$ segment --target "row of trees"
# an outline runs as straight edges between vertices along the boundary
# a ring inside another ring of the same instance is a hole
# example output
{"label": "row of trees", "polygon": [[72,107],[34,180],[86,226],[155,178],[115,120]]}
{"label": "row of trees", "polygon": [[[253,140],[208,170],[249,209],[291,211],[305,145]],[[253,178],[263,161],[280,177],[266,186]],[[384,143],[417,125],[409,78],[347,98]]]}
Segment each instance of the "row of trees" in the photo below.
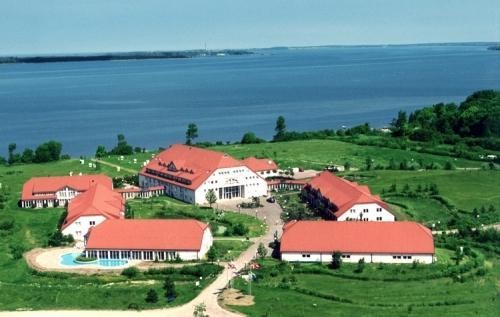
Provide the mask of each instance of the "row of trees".
{"label": "row of trees", "polygon": [[104,145],[98,145],[95,155],[96,158],[101,158],[107,155],[130,155],[134,153],[139,153],[147,151],[145,148],[138,147],[134,147],[128,144],[124,135],[119,133],[117,136],[117,142],[116,146],[112,148],[108,153]]}
{"label": "row of trees", "polygon": [[8,156],[7,160],[2,159],[3,163],[7,163],[11,165],[19,163],[43,163],[48,162],[57,161],[62,158],[70,158],[67,156],[61,156],[62,144],[53,140],[49,141],[41,144],[34,150],[27,148],[21,153],[16,153],[17,147],[17,143],[12,143],[8,145]]}
{"label": "row of trees", "polygon": [[446,140],[455,137],[487,138],[492,136],[496,137],[500,136],[500,93],[492,90],[485,90],[476,92],[469,96],[459,106],[453,103],[445,104],[441,103],[413,111],[408,117],[405,111],[399,111],[397,117],[393,119],[391,125],[392,135],[395,137],[408,137],[413,140],[418,141]]}

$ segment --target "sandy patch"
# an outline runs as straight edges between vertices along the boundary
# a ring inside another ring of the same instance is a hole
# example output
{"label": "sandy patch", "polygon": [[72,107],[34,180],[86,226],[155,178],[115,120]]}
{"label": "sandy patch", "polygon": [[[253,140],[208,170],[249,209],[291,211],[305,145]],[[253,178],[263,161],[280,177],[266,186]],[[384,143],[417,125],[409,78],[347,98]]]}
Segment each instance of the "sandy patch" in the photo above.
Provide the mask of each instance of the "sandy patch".
{"label": "sandy patch", "polygon": [[232,289],[226,289],[221,293],[220,298],[222,305],[235,306],[251,306],[255,304],[254,300],[254,296],[246,295],[242,294],[239,290],[231,288]]}

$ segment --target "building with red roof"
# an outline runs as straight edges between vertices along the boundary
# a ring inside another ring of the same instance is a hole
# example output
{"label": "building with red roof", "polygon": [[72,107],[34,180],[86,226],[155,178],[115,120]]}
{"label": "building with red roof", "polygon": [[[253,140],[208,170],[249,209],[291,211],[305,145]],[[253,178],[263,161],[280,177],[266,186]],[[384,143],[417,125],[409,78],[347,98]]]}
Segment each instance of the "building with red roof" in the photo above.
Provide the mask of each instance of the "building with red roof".
{"label": "building with red roof", "polygon": [[263,177],[263,178],[275,176],[279,175],[278,165],[272,160],[265,158],[260,159],[253,157],[249,157],[242,160],[243,163],[253,171],[257,173]]}
{"label": "building with red roof", "polygon": [[378,196],[371,193],[367,185],[360,185],[337,176],[327,171],[324,171],[312,179],[303,189],[303,195],[311,206],[323,212],[323,216],[328,219],[332,219],[340,221],[395,221],[395,216],[389,211],[386,203]]}
{"label": "building with red roof", "polygon": [[150,261],[156,260],[172,260],[178,257],[183,260],[198,260],[203,258],[212,245],[213,239],[209,225],[196,220],[188,219],[125,219],[117,220],[113,219],[105,221],[90,230],[85,240],[85,256],[103,259],[124,259]]}
{"label": "building with red roof", "polygon": [[125,206],[125,200],[120,193],[114,191],[107,186],[97,183],[81,194],[70,201],[67,208],[67,215],[61,229],[64,235],[72,235],[75,240],[83,241],[85,236],[91,227],[95,226],[108,219],[120,219],[124,218]]}
{"label": "building with red roof", "polygon": [[113,188],[112,180],[107,176],[99,174],[93,175],[61,176],[38,177],[34,177],[24,183],[20,202],[20,206],[24,208],[31,208],[52,207],[63,206],[79,194],[88,190],[92,185],[101,184],[109,188]]}
{"label": "building with red roof", "polygon": [[431,231],[420,223],[402,221],[398,222],[349,222],[327,221],[293,221],[285,224],[280,246],[281,258],[285,261],[314,262],[332,262],[332,253],[337,251],[342,254],[342,260],[346,262],[357,262],[364,257],[365,262],[396,263],[411,263],[415,261],[422,263],[433,263],[435,254],[433,238]]}
{"label": "building with red roof", "polygon": [[247,198],[266,195],[267,191],[267,185],[265,179],[251,169],[242,161],[236,159],[224,153],[180,144],[174,144],[154,157],[139,173],[139,185],[144,188],[158,186],[164,186],[165,194],[189,203],[206,204],[206,195],[209,190],[213,190],[219,200],[227,200],[237,198]]}

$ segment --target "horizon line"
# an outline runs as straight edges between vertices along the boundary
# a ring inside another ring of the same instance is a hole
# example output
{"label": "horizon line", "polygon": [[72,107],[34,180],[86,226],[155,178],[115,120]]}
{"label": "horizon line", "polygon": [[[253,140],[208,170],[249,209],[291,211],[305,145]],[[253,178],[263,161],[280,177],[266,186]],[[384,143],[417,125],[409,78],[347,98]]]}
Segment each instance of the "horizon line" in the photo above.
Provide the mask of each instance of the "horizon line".
{"label": "horizon line", "polygon": [[19,57],[28,56],[32,57],[37,56],[57,56],[80,55],[111,54],[158,52],[182,52],[205,51],[218,51],[257,50],[284,49],[296,49],[338,47],[382,47],[401,46],[452,45],[496,45],[500,44],[500,41],[467,41],[463,42],[424,42],[402,43],[389,43],[367,44],[329,44],[307,45],[295,45],[291,46],[285,45],[278,45],[266,47],[233,48],[216,48],[212,49],[200,48],[189,48],[173,50],[167,49],[155,49],[133,50],[107,51],[86,51],[76,52],[30,53],[20,53],[4,55],[0,53],[0,57]]}

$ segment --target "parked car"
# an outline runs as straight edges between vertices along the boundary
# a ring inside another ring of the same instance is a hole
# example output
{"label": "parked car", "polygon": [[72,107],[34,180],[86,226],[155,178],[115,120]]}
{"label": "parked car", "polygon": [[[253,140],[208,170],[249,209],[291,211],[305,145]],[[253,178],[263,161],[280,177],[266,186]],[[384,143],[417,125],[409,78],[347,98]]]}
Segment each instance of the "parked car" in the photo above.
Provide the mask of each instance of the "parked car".
{"label": "parked car", "polygon": [[276,199],[275,201],[275,198],[271,196],[272,197],[270,197],[265,200],[269,203],[275,203]]}

